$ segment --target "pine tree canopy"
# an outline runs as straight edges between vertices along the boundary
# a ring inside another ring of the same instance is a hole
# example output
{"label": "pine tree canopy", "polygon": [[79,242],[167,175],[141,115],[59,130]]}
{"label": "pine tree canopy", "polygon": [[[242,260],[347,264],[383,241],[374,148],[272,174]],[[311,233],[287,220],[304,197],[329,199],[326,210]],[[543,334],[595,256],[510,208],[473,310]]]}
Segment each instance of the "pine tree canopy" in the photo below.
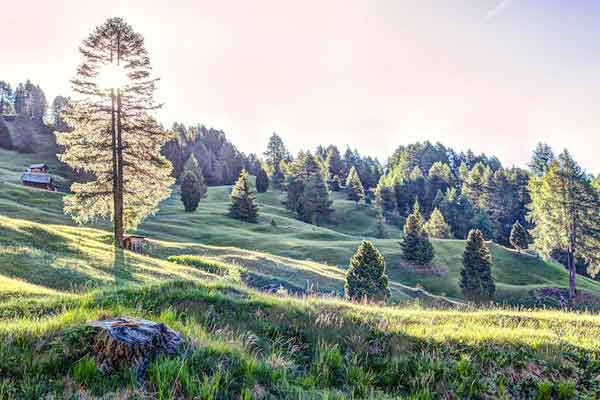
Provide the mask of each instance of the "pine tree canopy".
{"label": "pine tree canopy", "polygon": [[331,207],[332,202],[329,197],[329,190],[320,173],[313,173],[305,187],[301,202],[302,200],[301,216],[304,221],[319,225],[323,221],[334,211]]}
{"label": "pine tree canopy", "polygon": [[258,207],[255,202],[255,194],[250,185],[248,173],[243,169],[239,178],[233,188],[230,196],[231,200],[229,215],[234,218],[247,222],[257,222],[258,212]]}
{"label": "pine tree canopy", "polygon": [[492,260],[490,251],[486,244],[482,233],[477,230],[470,230],[463,256],[463,268],[460,273],[459,285],[463,292],[465,299],[478,302],[488,301],[493,299],[495,292],[495,286],[491,271]]}
{"label": "pine tree canopy", "polygon": [[544,175],[530,181],[531,203],[530,217],[535,224],[535,228],[531,231],[536,248],[549,257],[554,249],[562,249],[567,252],[569,261],[570,281],[570,295],[572,300],[576,295],[576,258],[586,259],[589,264],[588,270],[592,275],[596,274],[600,266],[600,205],[598,194],[594,189],[590,180],[566,150],[556,160],[551,162]]}
{"label": "pine tree canopy", "polygon": [[451,238],[452,234],[449,226],[446,222],[443,215],[438,208],[435,208],[430,217],[428,221],[424,226],[424,228],[428,235],[431,237],[439,239],[446,239]]}
{"label": "pine tree canopy", "polygon": [[418,202],[415,202],[413,213],[410,214],[407,219],[404,226],[404,237],[401,243],[401,247],[403,251],[403,255],[404,259],[423,265],[432,261],[434,257],[434,249],[424,228],[423,220],[419,209]]}
{"label": "pine tree canopy", "polygon": [[365,196],[365,192],[359,176],[355,167],[352,166],[348,174],[346,185],[346,191],[348,200],[354,201],[357,205]]}
{"label": "pine tree canopy", "polygon": [[510,242],[513,247],[519,251],[523,250],[528,248],[528,236],[527,232],[523,226],[522,226],[518,220],[513,225],[511,231],[510,238]]}
{"label": "pine tree canopy", "polygon": [[[72,194],[65,197],[65,212],[72,215],[77,222],[84,223],[100,218],[110,218],[114,222],[116,243],[122,246],[124,229],[137,225],[148,215],[156,211],[158,203],[170,195],[170,188],[174,183],[171,173],[171,164],[161,153],[162,146],[171,138],[170,134],[161,128],[152,115],[159,106],[153,101],[157,79],[152,78],[150,59],[142,37],[120,18],[111,18],[93,31],[80,47],[82,61],[72,82],[74,97],[63,113],[66,123],[73,128],[70,132],[57,133],[58,142],[64,150],[58,157],[74,169],[86,172],[94,178],[82,183],[74,183],[71,187]],[[101,86],[103,71],[110,67],[120,69],[124,78],[118,87],[113,88]]]}
{"label": "pine tree canopy", "polygon": [[355,301],[365,301],[383,302],[389,298],[390,294],[388,286],[388,278],[385,272],[385,263],[384,258],[371,242],[367,241],[363,241],[359,246],[356,252],[351,258],[349,267],[346,275],[345,294],[348,299]]}

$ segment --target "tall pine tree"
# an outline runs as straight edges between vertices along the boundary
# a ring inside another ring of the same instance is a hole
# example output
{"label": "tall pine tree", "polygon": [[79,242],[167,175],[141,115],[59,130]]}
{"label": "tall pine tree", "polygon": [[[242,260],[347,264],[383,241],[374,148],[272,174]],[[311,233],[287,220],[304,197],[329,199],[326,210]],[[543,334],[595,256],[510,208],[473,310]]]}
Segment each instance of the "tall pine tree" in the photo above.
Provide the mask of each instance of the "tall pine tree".
{"label": "tall pine tree", "polygon": [[570,278],[569,283],[569,295],[572,300],[576,295],[576,270],[577,258],[583,258],[589,263],[588,270],[594,276],[600,264],[600,200],[588,177],[566,150],[555,161],[551,162],[545,174],[541,177],[530,181],[530,190],[532,199],[530,216],[535,224],[532,234],[536,248],[548,256],[556,249],[560,249],[566,252]]}
{"label": "tall pine tree", "polygon": [[491,254],[487,245],[481,232],[477,230],[471,230],[469,234],[463,256],[463,268],[460,273],[460,278],[459,285],[463,292],[465,299],[478,302],[488,301],[493,299],[495,292],[495,284],[491,272],[491,267],[492,263]]}
{"label": "tall pine tree", "polygon": [[256,205],[255,194],[250,185],[248,173],[243,169],[239,178],[233,188],[230,196],[231,202],[229,210],[229,216],[247,222],[257,223],[258,211],[258,206]]}
{"label": "tall pine tree", "polygon": [[302,218],[305,222],[309,222],[318,225],[326,219],[333,211],[331,207],[332,202],[329,197],[329,190],[320,173],[314,173],[309,179],[305,187],[303,196],[302,197],[302,205],[301,214]]}
{"label": "tall pine tree", "polygon": [[63,113],[66,123],[74,130],[57,134],[58,142],[64,150],[58,157],[74,169],[86,172],[94,178],[84,183],[75,183],[70,187],[73,193],[65,198],[65,212],[72,215],[77,222],[84,223],[100,218],[111,218],[114,226],[115,243],[122,248],[125,229],[136,225],[148,215],[156,211],[158,203],[169,196],[174,181],[171,176],[171,164],[161,153],[161,147],[172,137],[161,128],[152,115],[159,106],[153,101],[157,79],[151,78],[151,63],[143,38],[120,18],[112,18],[96,28],[80,47],[82,61],[72,82],[74,97]]}
{"label": "tall pine tree", "polygon": [[435,208],[426,224],[425,223],[424,228],[428,235],[431,237],[439,239],[448,239],[452,237],[452,234],[449,225],[446,223],[443,215],[438,208]]}

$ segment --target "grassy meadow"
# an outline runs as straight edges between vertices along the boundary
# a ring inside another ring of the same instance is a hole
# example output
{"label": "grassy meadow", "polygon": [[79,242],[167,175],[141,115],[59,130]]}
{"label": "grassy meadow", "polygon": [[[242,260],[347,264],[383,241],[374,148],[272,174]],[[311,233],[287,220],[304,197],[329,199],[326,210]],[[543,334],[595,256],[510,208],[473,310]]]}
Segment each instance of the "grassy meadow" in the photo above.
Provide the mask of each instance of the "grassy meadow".
{"label": "grassy meadow", "polygon": [[[530,309],[533,289],[567,287],[567,273],[561,266],[493,245],[492,249],[497,296],[504,306],[480,310],[463,304],[457,282],[464,242],[453,240],[434,240],[436,255],[431,271],[417,270],[400,259],[400,230],[390,226],[391,239],[372,239],[375,211],[367,206],[357,206],[334,193],[335,216],[327,226],[318,227],[300,222],[282,207],[278,191],[257,195],[261,211],[258,224],[247,224],[226,217],[229,187],[211,187],[196,214],[185,214],[176,192],[137,231],[149,238],[144,256],[114,249],[108,224],[78,227],[62,211],[62,194],[21,187],[18,176],[30,162],[41,161],[38,154],[25,156],[0,150],[0,400],[53,398],[264,399],[553,399],[597,398],[600,388],[600,317],[593,313]],[[163,322],[186,335],[190,351],[178,358],[155,360],[148,369],[144,386],[128,371],[109,377],[98,372],[89,353],[92,333],[86,322],[96,318],[121,315],[137,316]],[[357,305],[342,301],[345,265],[363,237],[373,241],[386,258],[394,306]],[[319,296],[290,296],[260,292],[265,285],[281,285],[290,293],[305,291]],[[579,277],[579,288],[590,296],[600,295],[600,283]]]}

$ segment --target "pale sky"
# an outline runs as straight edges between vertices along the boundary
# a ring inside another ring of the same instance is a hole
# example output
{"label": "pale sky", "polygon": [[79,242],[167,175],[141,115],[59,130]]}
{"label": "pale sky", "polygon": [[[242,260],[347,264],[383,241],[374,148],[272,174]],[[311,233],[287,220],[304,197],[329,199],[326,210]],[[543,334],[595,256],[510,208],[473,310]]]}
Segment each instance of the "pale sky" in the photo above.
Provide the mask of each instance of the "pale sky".
{"label": "pale sky", "polygon": [[588,0],[376,0],[232,1],[176,0],[30,1],[0,0],[2,15],[0,42],[0,78],[15,84],[28,78],[42,86],[50,100],[57,94],[69,95],[69,82],[79,61],[77,47],[95,26],[112,16],[121,16],[146,38],[156,74],[162,78],[158,99],[166,104],[158,118],[169,127],[174,120],[189,124],[198,122],[224,130],[241,151],[262,153],[271,132],[278,132],[292,151],[335,143],[343,150],[348,145],[385,160],[398,145],[424,140],[439,141],[460,150],[468,148],[499,157],[505,165],[525,165],[537,141],[549,142],[557,152],[566,146],[589,172],[600,172],[600,47],[600,2]]}

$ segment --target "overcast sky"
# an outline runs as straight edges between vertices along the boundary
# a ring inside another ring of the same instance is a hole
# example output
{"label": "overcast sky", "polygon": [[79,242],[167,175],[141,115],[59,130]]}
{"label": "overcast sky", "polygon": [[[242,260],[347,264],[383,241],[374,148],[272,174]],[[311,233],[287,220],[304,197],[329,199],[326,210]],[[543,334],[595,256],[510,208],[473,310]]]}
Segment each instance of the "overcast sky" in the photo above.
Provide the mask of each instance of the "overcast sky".
{"label": "overcast sky", "polygon": [[566,146],[589,172],[600,172],[600,47],[600,2],[588,0],[414,0],[375,0],[231,1],[175,0],[31,1],[0,0],[2,15],[0,42],[0,78],[15,84],[28,78],[42,86],[50,100],[57,94],[70,94],[69,82],[79,61],[77,47],[95,26],[112,16],[121,16],[146,38],[156,73],[162,80],[158,99],[166,104],[158,119],[170,126],[172,122],[201,123],[224,130],[243,152],[262,152],[269,135],[276,130],[293,151],[332,143],[386,159],[398,145],[428,139],[456,147],[496,155],[507,165],[525,165],[536,142],[546,141],[559,151]]}

